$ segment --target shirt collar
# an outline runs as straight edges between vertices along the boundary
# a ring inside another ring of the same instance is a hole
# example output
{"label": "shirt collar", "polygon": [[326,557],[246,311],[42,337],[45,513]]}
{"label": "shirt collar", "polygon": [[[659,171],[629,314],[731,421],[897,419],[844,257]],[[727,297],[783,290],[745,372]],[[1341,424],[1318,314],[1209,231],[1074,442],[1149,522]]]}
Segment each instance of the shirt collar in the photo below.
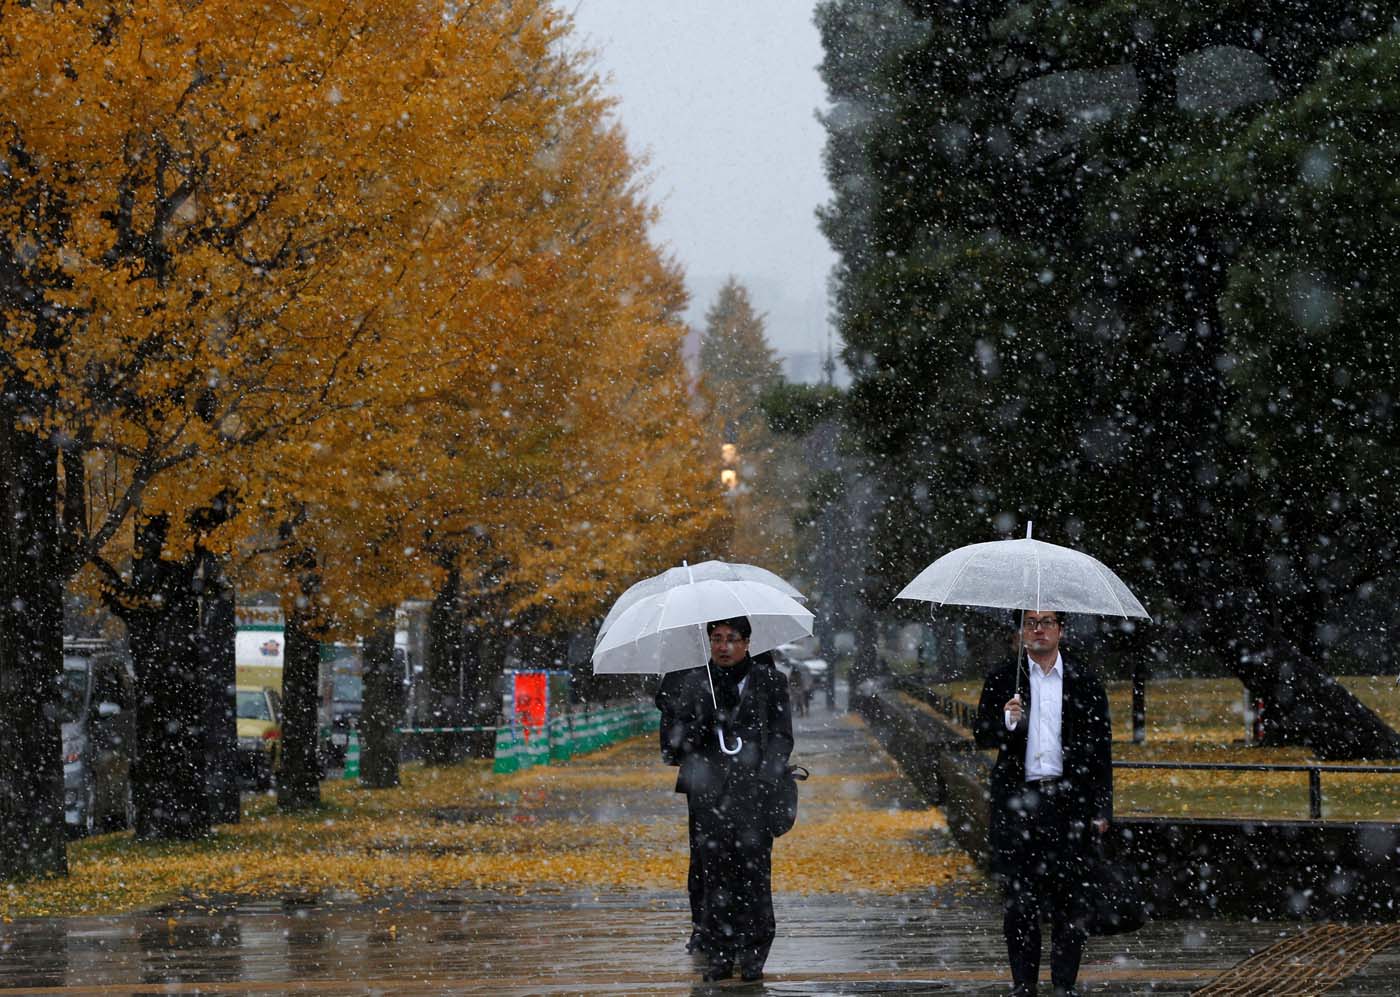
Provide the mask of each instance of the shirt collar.
{"label": "shirt collar", "polygon": [[1061,654],[1057,651],[1056,661],[1050,673],[1046,673],[1041,669],[1040,665],[1027,655],[1028,669],[1031,675],[1040,678],[1047,678],[1053,675],[1062,679],[1064,674],[1063,661]]}

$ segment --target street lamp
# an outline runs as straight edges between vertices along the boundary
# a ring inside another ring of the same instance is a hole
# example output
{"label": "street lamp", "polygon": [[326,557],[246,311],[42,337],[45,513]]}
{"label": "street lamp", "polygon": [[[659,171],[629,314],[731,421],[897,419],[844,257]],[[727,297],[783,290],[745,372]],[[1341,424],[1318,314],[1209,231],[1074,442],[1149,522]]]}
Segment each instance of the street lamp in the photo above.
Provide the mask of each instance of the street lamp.
{"label": "street lamp", "polygon": [[722,443],[721,450],[722,468],[720,478],[726,493],[731,494],[735,493],[739,486],[738,461],[739,461],[737,445],[731,442]]}

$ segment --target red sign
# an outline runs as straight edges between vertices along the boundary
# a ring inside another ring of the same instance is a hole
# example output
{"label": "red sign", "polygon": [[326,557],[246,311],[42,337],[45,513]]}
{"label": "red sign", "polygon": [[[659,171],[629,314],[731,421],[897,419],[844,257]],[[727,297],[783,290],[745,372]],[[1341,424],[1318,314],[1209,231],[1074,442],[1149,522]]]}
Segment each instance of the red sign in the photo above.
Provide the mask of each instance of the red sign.
{"label": "red sign", "polygon": [[547,712],[547,675],[543,672],[517,672],[514,676],[514,705],[515,721],[527,728],[543,726],[546,722]]}

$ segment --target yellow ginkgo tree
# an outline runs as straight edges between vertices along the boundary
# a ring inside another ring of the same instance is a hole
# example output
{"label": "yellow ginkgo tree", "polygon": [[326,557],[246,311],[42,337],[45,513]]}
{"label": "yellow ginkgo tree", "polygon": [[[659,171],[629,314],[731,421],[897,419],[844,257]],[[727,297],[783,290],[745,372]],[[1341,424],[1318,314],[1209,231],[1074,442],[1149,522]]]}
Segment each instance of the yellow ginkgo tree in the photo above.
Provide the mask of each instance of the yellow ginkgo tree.
{"label": "yellow ginkgo tree", "polygon": [[[203,757],[187,706],[200,672],[185,635],[195,547],[224,552],[266,526],[256,514],[276,492],[275,463],[316,436],[322,419],[375,404],[374,382],[400,375],[407,355],[394,345],[440,334],[452,320],[452,288],[427,279],[426,252],[444,230],[466,245],[506,244],[509,211],[474,212],[473,205],[513,179],[521,138],[539,125],[515,95],[549,88],[546,58],[562,23],[547,3],[516,0],[472,5],[308,0],[295,6],[210,2],[0,4],[0,386],[0,456],[16,473],[0,499],[21,516],[0,566],[6,596],[32,589],[33,613],[4,598],[5,689],[6,758],[58,758],[57,734],[41,721],[57,689],[61,627],[56,587],[86,564],[100,567],[109,598],[129,622],[143,690],[137,830],[147,836],[195,835],[208,827],[197,760]],[[11,807],[1,814],[8,872],[61,871],[63,863],[55,772],[44,764],[32,772],[6,771]]]}
{"label": "yellow ginkgo tree", "polygon": [[[445,281],[449,300],[429,313],[427,334],[396,344],[403,374],[380,381],[375,403],[325,420],[336,436],[316,439],[284,474],[285,522],[296,521],[296,542],[316,563],[314,600],[325,624],[352,628],[383,620],[397,599],[432,596],[445,607],[429,643],[458,643],[458,653],[429,663],[438,727],[487,719],[477,701],[489,678],[464,661],[462,606],[442,590],[471,588],[505,612],[534,611],[538,626],[574,627],[599,614],[603,601],[644,571],[695,550],[724,512],[699,460],[700,439],[680,353],[684,330],[677,317],[684,298],[678,275],[647,238],[650,211],[637,185],[636,167],[592,80],[578,70],[579,56],[557,48],[547,61],[549,85],[517,96],[542,125],[520,135],[517,169],[469,202],[473,232],[495,233],[495,240],[441,225],[410,275],[414,286]],[[308,595],[294,588],[288,606]]]}

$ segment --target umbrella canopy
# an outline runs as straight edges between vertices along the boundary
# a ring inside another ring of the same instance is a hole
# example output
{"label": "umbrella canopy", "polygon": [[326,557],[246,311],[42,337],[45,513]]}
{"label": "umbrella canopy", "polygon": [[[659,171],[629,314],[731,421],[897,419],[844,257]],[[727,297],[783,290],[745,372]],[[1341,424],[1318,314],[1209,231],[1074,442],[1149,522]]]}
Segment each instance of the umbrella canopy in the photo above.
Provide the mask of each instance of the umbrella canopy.
{"label": "umbrella canopy", "polygon": [[927,601],[937,604],[1150,618],[1148,612],[1120,579],[1102,563],[1083,552],[1028,538],[982,543],[962,547],[939,558],[913,579],[895,598]]}
{"label": "umbrella canopy", "polygon": [[712,621],[747,616],[753,628],[749,650],[752,655],[812,633],[813,614],[795,600],[767,584],[753,581],[708,579],[677,585],[641,598],[622,611],[597,642],[592,658],[595,674],[658,674],[707,664],[710,656],[705,624]]}
{"label": "umbrella canopy", "polygon": [[805,601],[803,594],[774,572],[751,564],[709,560],[693,565],[683,564],[633,584],[619,597],[602,622],[595,640],[595,649],[601,642],[603,637],[622,614],[642,599],[682,585],[709,580],[758,582],[767,585],[796,600]]}

